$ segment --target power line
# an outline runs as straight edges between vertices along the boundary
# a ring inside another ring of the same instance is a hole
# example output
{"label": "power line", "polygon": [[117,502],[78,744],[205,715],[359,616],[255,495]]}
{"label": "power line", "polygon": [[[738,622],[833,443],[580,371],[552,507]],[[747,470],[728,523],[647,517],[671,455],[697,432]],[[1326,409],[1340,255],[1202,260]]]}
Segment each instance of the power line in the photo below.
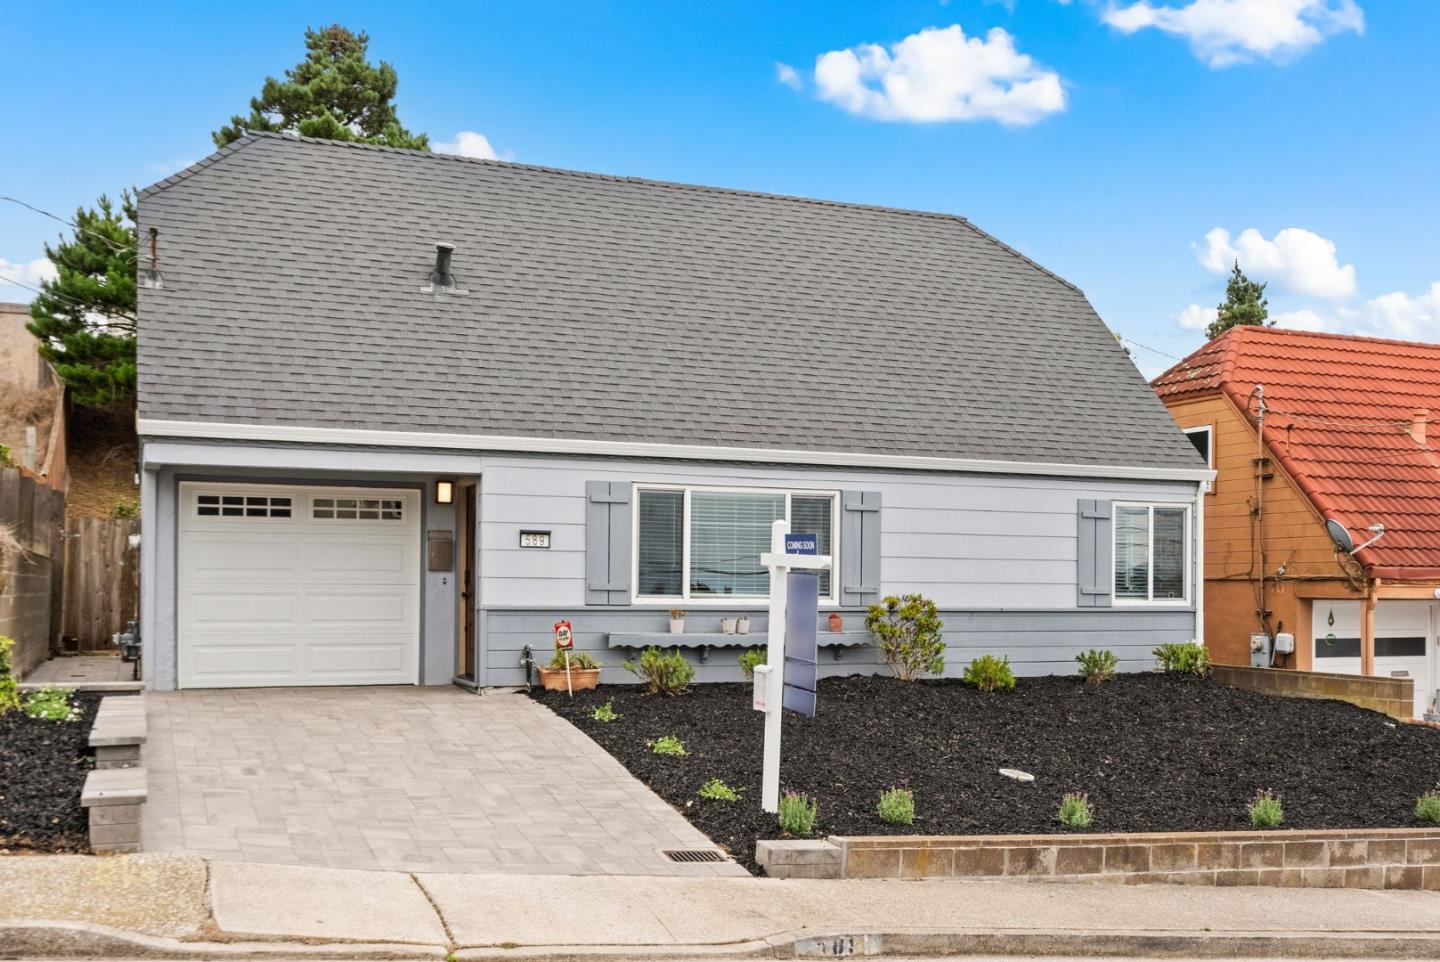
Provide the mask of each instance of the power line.
{"label": "power line", "polygon": [[46,291],[16,279],[0,272],[0,281],[28,290],[36,294],[56,300],[87,312],[91,313],[91,306],[83,302],[60,293],[52,291]]}
{"label": "power line", "polygon": [[1149,346],[1139,342],[1125,335],[1116,333],[1118,338],[1122,344],[1128,344],[1142,349],[1154,354],[1176,361],[1180,361],[1184,359],[1170,353]]}
{"label": "power line", "polygon": [[87,234],[96,238],[118,253],[135,253],[135,248],[118,244],[105,235],[81,226],[65,218],[8,195],[0,195],[0,200],[7,201],[66,225],[79,232]]}

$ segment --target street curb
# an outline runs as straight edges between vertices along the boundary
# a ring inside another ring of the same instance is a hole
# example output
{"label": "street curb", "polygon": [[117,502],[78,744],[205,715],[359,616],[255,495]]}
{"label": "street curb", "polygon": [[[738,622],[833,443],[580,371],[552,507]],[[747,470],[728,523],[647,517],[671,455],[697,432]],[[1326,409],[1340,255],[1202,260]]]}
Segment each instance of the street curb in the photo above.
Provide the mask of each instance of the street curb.
{"label": "street curb", "polygon": [[443,960],[448,952],[444,945],[324,942],[312,941],[236,942],[189,941],[138,934],[89,923],[70,922],[0,922],[0,958],[8,959],[223,960],[280,960],[314,958],[333,959],[338,955],[357,960]]}
{"label": "street curb", "polygon": [[[1132,932],[956,930],[948,932],[900,932],[827,935],[791,931],[762,940],[715,944],[673,945],[506,945],[457,947],[452,955],[463,962],[489,962],[493,960],[543,960],[547,962],[621,962],[634,959],[701,960],[752,958],[791,959],[862,957],[993,956],[1061,956],[1092,958],[1214,958],[1432,959],[1440,957],[1440,933],[1305,932],[1251,935]],[[449,951],[445,945],[327,942],[321,940],[224,942],[189,941],[140,935],[88,923],[25,922],[0,924],[0,957],[11,959],[214,960],[221,962],[275,962],[342,957],[363,962],[445,960]]]}

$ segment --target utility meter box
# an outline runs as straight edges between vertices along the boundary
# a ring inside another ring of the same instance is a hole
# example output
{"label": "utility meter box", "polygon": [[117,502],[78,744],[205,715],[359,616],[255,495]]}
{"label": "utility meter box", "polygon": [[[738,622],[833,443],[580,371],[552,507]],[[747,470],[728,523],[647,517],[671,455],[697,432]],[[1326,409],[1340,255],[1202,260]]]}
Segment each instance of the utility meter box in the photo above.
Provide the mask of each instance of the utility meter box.
{"label": "utility meter box", "polygon": [[1251,667],[1262,668],[1267,668],[1271,666],[1271,640],[1269,635],[1264,633],[1255,633],[1250,636],[1251,662]]}
{"label": "utility meter box", "polygon": [[1277,654],[1292,654],[1295,649],[1295,639],[1293,633],[1280,633],[1275,636],[1274,649]]}

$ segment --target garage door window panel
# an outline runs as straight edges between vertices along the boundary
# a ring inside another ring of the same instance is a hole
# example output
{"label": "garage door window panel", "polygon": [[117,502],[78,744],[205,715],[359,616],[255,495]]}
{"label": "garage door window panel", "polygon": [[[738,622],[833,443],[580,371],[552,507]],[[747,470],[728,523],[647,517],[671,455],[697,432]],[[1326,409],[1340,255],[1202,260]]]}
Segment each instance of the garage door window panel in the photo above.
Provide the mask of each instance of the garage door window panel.
{"label": "garage door window panel", "polygon": [[198,494],[196,502],[196,515],[202,517],[247,518],[290,518],[292,513],[292,498],[234,494]]}

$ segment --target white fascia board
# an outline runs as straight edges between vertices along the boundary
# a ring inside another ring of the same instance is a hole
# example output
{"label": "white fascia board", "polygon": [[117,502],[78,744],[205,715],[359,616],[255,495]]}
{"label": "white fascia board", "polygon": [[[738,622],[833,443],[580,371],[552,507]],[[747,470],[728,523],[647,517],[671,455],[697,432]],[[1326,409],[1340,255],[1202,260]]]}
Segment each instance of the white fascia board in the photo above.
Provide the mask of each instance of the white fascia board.
{"label": "white fascia board", "polygon": [[299,426],[186,421],[140,418],[136,426],[140,437],[317,445],[369,446],[502,453],[531,453],[626,458],[745,462],[920,471],[1202,482],[1214,479],[1214,470],[1011,461],[784,449],[750,448],[562,438],[476,435]]}

